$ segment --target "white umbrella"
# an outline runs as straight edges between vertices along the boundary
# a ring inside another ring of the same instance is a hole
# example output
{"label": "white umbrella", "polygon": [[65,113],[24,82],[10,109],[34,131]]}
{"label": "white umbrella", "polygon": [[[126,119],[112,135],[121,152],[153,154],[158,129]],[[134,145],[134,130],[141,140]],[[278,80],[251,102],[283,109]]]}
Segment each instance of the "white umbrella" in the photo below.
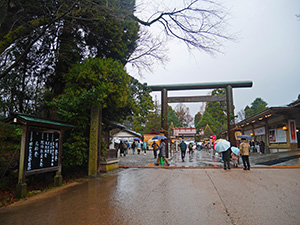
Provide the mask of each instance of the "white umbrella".
{"label": "white umbrella", "polygon": [[215,146],[215,150],[219,152],[223,152],[227,151],[230,147],[231,146],[229,141],[225,140],[220,140],[222,141],[218,141],[218,142]]}
{"label": "white umbrella", "polygon": [[236,147],[231,147],[231,151],[236,155],[238,156],[240,153],[240,149]]}

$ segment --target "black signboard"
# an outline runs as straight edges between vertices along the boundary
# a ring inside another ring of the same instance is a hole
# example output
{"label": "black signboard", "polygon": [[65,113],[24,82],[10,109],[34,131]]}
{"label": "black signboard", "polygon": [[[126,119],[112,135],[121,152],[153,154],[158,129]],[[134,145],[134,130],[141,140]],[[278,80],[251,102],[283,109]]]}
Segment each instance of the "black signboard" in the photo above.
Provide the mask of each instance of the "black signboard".
{"label": "black signboard", "polygon": [[26,165],[26,169],[25,167],[27,173],[33,171],[46,169],[50,169],[56,170],[58,166],[59,158],[59,139],[60,135],[59,131],[43,131],[31,128],[28,133],[27,150]]}

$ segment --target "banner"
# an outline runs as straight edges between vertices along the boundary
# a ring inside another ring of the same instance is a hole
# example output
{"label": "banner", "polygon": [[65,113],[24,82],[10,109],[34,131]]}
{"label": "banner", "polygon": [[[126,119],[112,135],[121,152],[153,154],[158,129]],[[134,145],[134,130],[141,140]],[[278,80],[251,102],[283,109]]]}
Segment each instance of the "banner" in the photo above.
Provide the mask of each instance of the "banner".
{"label": "banner", "polygon": [[213,147],[214,150],[215,148],[216,140],[216,136],[214,134],[212,137]]}
{"label": "banner", "polygon": [[288,123],[289,131],[290,139],[290,143],[297,143],[296,127],[296,123],[295,120],[289,120]]}

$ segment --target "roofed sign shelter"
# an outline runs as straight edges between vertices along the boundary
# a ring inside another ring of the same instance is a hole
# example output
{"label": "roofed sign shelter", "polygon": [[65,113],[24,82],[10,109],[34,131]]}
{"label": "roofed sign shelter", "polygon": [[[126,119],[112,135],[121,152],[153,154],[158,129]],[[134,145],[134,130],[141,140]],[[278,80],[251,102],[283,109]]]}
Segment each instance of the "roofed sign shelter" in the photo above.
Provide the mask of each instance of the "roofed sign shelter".
{"label": "roofed sign shelter", "polygon": [[62,148],[62,139],[63,129],[69,128],[74,128],[75,126],[68,124],[28,115],[18,113],[4,120],[5,123],[22,125],[22,136],[20,154],[18,183],[16,194],[18,198],[22,198],[26,196],[27,192],[27,185],[25,181],[25,177],[34,174],[56,171],[56,175],[54,178],[54,183],[57,187],[62,184],[62,177],[61,172],[62,166],[61,162]]}
{"label": "roofed sign shelter", "polygon": [[[226,101],[227,109],[227,116],[228,138],[232,145],[235,143],[234,135],[230,129],[234,124],[234,114],[233,99],[232,88],[243,88],[252,87],[253,84],[252,81],[237,81],[235,82],[218,82],[206,83],[184,84],[162,85],[153,85],[148,87],[153,91],[161,91],[161,126],[165,132],[165,136],[169,137],[168,132],[168,121],[167,117],[168,113],[167,108],[168,110],[168,103],[181,102],[196,102],[219,101]],[[211,89],[215,89],[218,88],[226,88],[226,96],[201,96],[179,97],[168,97],[168,91],[192,90]],[[166,155],[168,158],[168,145],[166,145]]]}

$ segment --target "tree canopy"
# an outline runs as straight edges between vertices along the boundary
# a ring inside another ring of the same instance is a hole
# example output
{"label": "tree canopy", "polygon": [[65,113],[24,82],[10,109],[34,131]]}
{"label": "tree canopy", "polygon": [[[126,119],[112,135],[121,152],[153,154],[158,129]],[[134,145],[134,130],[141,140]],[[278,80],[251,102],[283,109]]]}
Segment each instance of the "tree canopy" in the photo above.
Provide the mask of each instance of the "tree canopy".
{"label": "tree canopy", "polygon": [[[76,124],[78,128],[68,137],[69,161],[70,165],[80,165],[85,162],[87,152],[79,149],[87,149],[89,110],[90,104],[101,104],[103,108],[103,117],[107,119],[114,118],[115,121],[120,121],[134,114],[141,118],[145,116],[152,107],[152,101],[147,87],[128,75],[124,70],[124,66],[128,63],[138,63],[144,67],[151,66],[149,58],[163,59],[164,51],[160,51],[162,46],[160,40],[154,41],[153,37],[146,38],[144,29],[157,24],[162,25],[166,35],[180,40],[186,43],[189,48],[195,48],[212,53],[218,51],[222,40],[231,39],[224,34],[225,16],[222,6],[211,1],[201,0],[194,0],[184,1],[179,7],[165,8],[156,12],[148,18],[137,17],[135,0],[71,0],[30,0],[26,1],[14,0],[0,0],[0,106],[1,114],[6,115],[12,112],[20,112],[49,117],[50,112],[56,111],[64,120]],[[158,114],[153,114],[156,119]]]}
{"label": "tree canopy", "polygon": [[[162,46],[160,41],[156,41],[144,28],[138,33],[140,25],[147,29],[155,24],[161,25],[167,36],[181,40],[190,48],[195,48],[211,53],[219,51],[223,40],[232,39],[225,31],[227,13],[222,5],[211,1],[199,0],[192,0],[173,3],[167,6],[163,4],[157,6],[158,10],[146,18],[144,12],[135,12],[136,4],[134,0],[113,0],[109,1],[97,0],[55,1],[51,0],[47,1],[33,0],[26,1],[14,0],[1,0],[0,5],[0,55],[3,62],[0,66],[0,79],[19,66],[20,62],[27,58],[28,54],[32,54],[42,62],[51,72],[56,71],[52,83],[61,79],[57,74],[58,70],[66,72],[70,62],[74,63],[87,57],[113,58],[120,61],[124,65],[128,62],[138,64],[138,62],[145,67],[149,66],[149,60],[148,56],[160,59],[164,59],[163,52],[159,51]],[[137,39],[139,47],[143,45],[143,48],[137,48]]]}
{"label": "tree canopy", "polygon": [[[204,129],[204,127],[208,124],[211,129],[214,133],[218,133],[220,131],[227,128],[227,123],[226,125],[227,120],[226,107],[226,102],[207,102],[204,114],[196,125],[197,133],[200,129]],[[225,89],[215,89],[212,91],[212,95],[224,95],[225,93]]]}
{"label": "tree canopy", "polygon": [[[57,109],[57,112],[64,121],[74,124],[76,128],[69,136],[65,146],[65,155],[69,157],[66,161],[72,165],[81,165],[87,162],[88,148],[89,127],[90,109],[92,105],[100,105],[103,110],[103,118],[112,121],[117,121],[124,120],[127,116],[132,115],[144,116],[148,113],[148,109],[152,108],[152,104],[151,97],[146,87],[142,85],[138,86],[134,85],[133,79],[126,73],[122,64],[118,61],[111,59],[105,59],[95,58],[93,59],[88,59],[83,62],[72,67],[68,73],[64,74],[65,87],[63,93],[53,100],[51,104]],[[144,101],[142,105],[139,101]],[[135,88],[129,88],[130,85]]]}
{"label": "tree canopy", "polygon": [[190,114],[190,109],[186,106],[183,104],[181,103],[177,105],[176,104],[175,111],[182,127],[186,127],[190,126],[190,125],[193,120],[192,116]]}
{"label": "tree canopy", "polygon": [[263,99],[258,97],[259,98],[257,98],[251,103],[251,107],[250,107],[247,105],[244,110],[245,112],[245,118],[248,118],[257,114],[269,108],[266,106],[268,105]]}

